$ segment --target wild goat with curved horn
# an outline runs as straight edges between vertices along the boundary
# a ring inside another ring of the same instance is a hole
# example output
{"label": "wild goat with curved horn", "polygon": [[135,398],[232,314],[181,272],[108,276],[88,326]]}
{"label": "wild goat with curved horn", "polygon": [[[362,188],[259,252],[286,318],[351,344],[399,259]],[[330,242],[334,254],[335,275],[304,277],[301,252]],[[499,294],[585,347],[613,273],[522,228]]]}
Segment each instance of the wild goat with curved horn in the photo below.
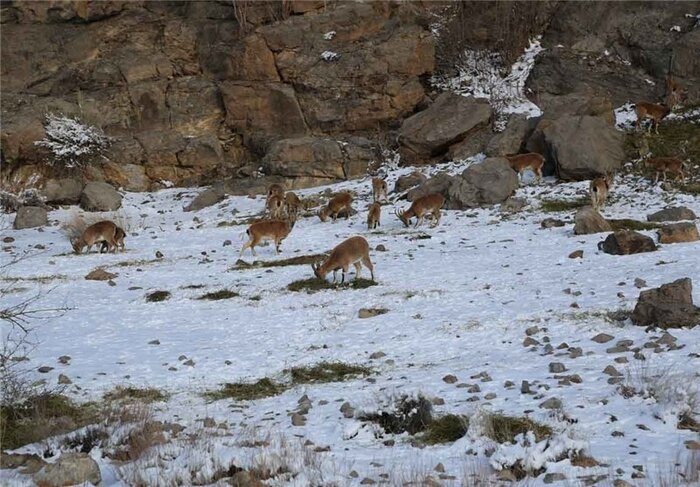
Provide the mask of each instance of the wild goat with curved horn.
{"label": "wild goat with curved horn", "polygon": [[336,283],[336,273],[338,269],[342,269],[342,277],[341,284],[345,279],[345,275],[352,264],[356,269],[355,279],[359,279],[360,275],[362,264],[370,270],[372,280],[374,280],[374,267],[369,257],[369,245],[365,238],[359,236],[355,236],[347,239],[335,247],[327,259],[321,265],[315,264],[311,264],[314,274],[320,279],[325,279],[328,272],[333,271],[333,282]]}
{"label": "wild goat with curved horn", "polygon": [[394,210],[397,216],[407,228],[410,224],[410,219],[416,216],[417,220],[414,228],[422,224],[424,217],[429,214],[433,217],[434,221],[432,227],[436,226],[440,223],[441,215],[440,210],[445,202],[445,198],[440,193],[432,193],[421,197],[414,201],[408,210],[401,212]]}

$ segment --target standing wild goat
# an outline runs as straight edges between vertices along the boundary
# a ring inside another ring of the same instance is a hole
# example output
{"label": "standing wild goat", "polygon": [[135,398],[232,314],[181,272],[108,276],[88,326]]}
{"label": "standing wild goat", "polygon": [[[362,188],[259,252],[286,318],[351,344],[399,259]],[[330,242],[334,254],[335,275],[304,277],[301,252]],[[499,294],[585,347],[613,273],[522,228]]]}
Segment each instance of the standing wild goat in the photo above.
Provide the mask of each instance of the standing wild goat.
{"label": "standing wild goat", "polygon": [[604,205],[610,190],[612,184],[613,178],[612,174],[608,174],[604,177],[599,177],[592,180],[589,188],[592,207],[597,211]]}
{"label": "standing wild goat", "polygon": [[369,256],[369,246],[366,240],[360,236],[356,236],[347,239],[333,249],[328,257],[320,266],[317,264],[311,264],[315,274],[319,279],[325,280],[326,275],[331,271],[333,272],[333,282],[336,283],[336,273],[338,269],[342,269],[342,277],[341,284],[345,279],[345,274],[348,272],[350,265],[354,265],[356,272],[355,279],[359,279],[360,275],[362,264],[370,270],[371,274],[371,279],[374,280],[374,268]]}
{"label": "standing wild goat", "polygon": [[517,172],[519,177],[521,177],[523,172],[527,169],[531,169],[535,174],[539,182],[542,178],[542,170],[545,160],[543,156],[537,153],[527,153],[525,154],[520,154],[504,157],[509,161],[511,168]]}
{"label": "standing wild goat", "polygon": [[284,207],[285,202],[284,198],[276,194],[272,194],[267,200],[266,205],[266,209],[271,219],[277,219],[281,218]]}
{"label": "standing wild goat", "polygon": [[274,183],[269,186],[268,189],[266,197],[268,200],[273,196],[278,196],[283,199],[284,199],[285,195],[285,188],[280,184]]}
{"label": "standing wild goat", "polygon": [[300,211],[301,211],[302,205],[301,201],[295,193],[289,191],[285,193],[285,209],[288,219],[296,220]]}
{"label": "standing wild goat", "polygon": [[675,179],[680,178],[682,183],[685,176],[683,170],[683,163],[680,159],[668,157],[663,157],[661,158],[653,158],[645,160],[645,166],[654,171],[656,175],[654,183],[658,183],[659,175],[663,173],[663,181],[666,181],[666,176],[667,172],[675,175]]}
{"label": "standing wild goat", "polygon": [[374,202],[369,208],[367,222],[368,226],[368,230],[372,230],[376,228],[376,227],[380,225],[381,207],[380,203]]}
{"label": "standing wild goat", "polygon": [[352,209],[351,205],[353,201],[353,196],[349,193],[339,193],[332,198],[325,207],[320,210],[319,217],[325,223],[330,215],[335,223],[338,214],[345,210],[346,216],[348,220]]}
{"label": "standing wild goat", "polygon": [[281,243],[290,233],[294,225],[294,221],[276,220],[266,220],[251,224],[246,232],[249,237],[249,241],[244,244],[239,255],[242,256],[246,248],[251,248],[252,255],[256,257],[255,247],[261,243],[268,240],[274,241],[276,254],[280,254],[280,247]]}
{"label": "standing wild goat", "polygon": [[[118,225],[115,234],[115,241],[121,252],[125,251],[124,239],[125,237],[125,231],[120,227]],[[109,246],[106,241],[102,241],[100,252],[101,254],[109,250]]]}
{"label": "standing wild goat", "polygon": [[125,235],[124,231],[111,221],[100,221],[88,227],[84,230],[79,238],[75,239],[71,242],[75,253],[80,254],[85,246],[89,254],[93,245],[103,242],[107,243],[107,248],[108,252],[114,252],[119,247],[123,249],[124,245],[123,239]]}
{"label": "standing wild goat", "polygon": [[383,179],[374,177],[372,179],[372,183],[373,201],[375,202],[379,201],[382,195],[386,201],[388,199],[387,194],[387,184]]}
{"label": "standing wild goat", "polygon": [[436,226],[440,223],[441,214],[440,210],[445,202],[445,198],[440,193],[432,193],[421,197],[414,201],[408,210],[402,212],[394,211],[398,218],[403,222],[406,227],[409,227],[411,218],[417,217],[415,228],[422,224],[424,218],[427,214],[431,214],[434,220],[432,227]]}
{"label": "standing wild goat", "polygon": [[671,111],[670,107],[663,104],[658,104],[646,102],[639,102],[635,104],[635,111],[637,118],[635,125],[635,129],[639,129],[643,120],[649,118],[651,121],[648,131],[650,132],[653,127],[658,135],[658,127],[662,119],[666,117]]}

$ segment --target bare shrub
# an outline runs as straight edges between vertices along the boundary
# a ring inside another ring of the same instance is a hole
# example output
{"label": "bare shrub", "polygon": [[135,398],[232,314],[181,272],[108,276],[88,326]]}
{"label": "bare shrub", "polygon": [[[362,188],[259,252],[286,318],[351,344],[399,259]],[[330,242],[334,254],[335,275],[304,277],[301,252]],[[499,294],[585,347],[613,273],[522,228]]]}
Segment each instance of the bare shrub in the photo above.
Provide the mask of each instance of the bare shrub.
{"label": "bare shrub", "polygon": [[121,209],[107,214],[95,215],[97,214],[83,212],[82,210],[72,209],[67,218],[61,225],[60,229],[62,234],[70,241],[80,237],[86,228],[100,221],[106,220],[111,221],[124,230],[128,234],[136,229],[132,219],[128,217],[125,211]]}
{"label": "bare shrub", "polygon": [[0,209],[7,213],[12,213],[17,211],[22,206],[38,206],[48,208],[43,198],[38,190],[34,188],[29,188],[20,191],[16,194],[9,191],[0,191]]}

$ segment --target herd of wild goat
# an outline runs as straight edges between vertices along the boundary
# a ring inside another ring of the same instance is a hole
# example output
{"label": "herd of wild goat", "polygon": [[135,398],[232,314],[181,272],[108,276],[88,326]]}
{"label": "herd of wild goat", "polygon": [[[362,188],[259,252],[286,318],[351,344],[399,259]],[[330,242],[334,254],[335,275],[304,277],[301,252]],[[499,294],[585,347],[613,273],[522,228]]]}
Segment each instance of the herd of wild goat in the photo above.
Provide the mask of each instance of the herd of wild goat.
{"label": "herd of wild goat", "polygon": [[[248,247],[255,257],[255,247],[266,241],[274,242],[276,254],[280,252],[280,244],[291,232],[302,208],[302,202],[295,193],[288,191],[280,184],[273,184],[268,188],[265,209],[268,218],[251,224],[247,230],[248,240],[239,252],[241,256]],[[332,271],[335,283],[337,270],[342,270],[342,284],[351,265],[355,267],[357,279],[360,275],[362,264],[369,270],[374,281],[374,268],[369,256],[369,245],[365,238],[355,235],[338,244],[322,264],[312,264],[313,271],[319,279],[325,279],[327,274]],[[86,247],[90,250],[94,244],[101,244],[101,251],[113,252],[118,249],[124,250],[124,230],[111,221],[101,221],[86,228],[80,237],[72,242],[75,252],[79,253]],[[394,213],[407,228],[415,217],[415,227],[421,225],[426,217],[432,218],[432,226],[439,225],[445,198],[440,193],[431,193],[416,199],[407,210]],[[680,92],[677,86],[671,86],[670,103],[662,104],[640,102],[635,105],[637,119],[635,129],[639,129],[645,118],[650,120],[648,131],[654,129],[658,134],[658,125],[671,111],[670,107],[679,101],[677,96]],[[520,177],[524,171],[529,170],[541,181],[545,158],[536,152],[504,156]],[[341,213],[347,218],[351,215],[353,198],[347,191],[335,195],[317,214],[323,223],[330,217],[334,222]],[[381,209],[381,200],[387,201],[387,184],[383,179],[375,177],[372,181],[373,203],[368,207],[367,222],[369,231],[380,225]],[[683,163],[679,158],[647,158],[644,165],[655,172],[655,184],[662,174],[665,182],[668,173],[684,180]],[[607,174],[591,181],[589,188],[592,207],[597,211],[603,206],[611,187],[613,175]]]}

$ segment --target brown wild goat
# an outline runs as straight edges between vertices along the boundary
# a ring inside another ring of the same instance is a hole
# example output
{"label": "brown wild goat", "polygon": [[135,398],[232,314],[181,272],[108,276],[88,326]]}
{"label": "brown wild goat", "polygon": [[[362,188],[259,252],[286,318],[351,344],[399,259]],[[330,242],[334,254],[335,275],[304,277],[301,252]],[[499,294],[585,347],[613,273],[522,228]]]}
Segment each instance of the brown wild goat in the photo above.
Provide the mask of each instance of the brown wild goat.
{"label": "brown wild goat", "polygon": [[349,193],[339,193],[332,198],[325,207],[320,210],[319,217],[325,223],[330,215],[335,223],[338,214],[345,210],[346,216],[348,220],[352,209],[351,205],[353,201],[353,196]]}
{"label": "brown wild goat", "polygon": [[107,243],[107,248],[108,252],[114,252],[119,247],[124,248],[123,240],[125,235],[123,231],[117,225],[110,221],[100,221],[86,228],[82,233],[80,237],[75,239],[71,242],[75,253],[80,254],[85,246],[89,254],[93,245],[103,242]]}
{"label": "brown wild goat", "polygon": [[593,179],[590,184],[589,188],[592,207],[597,211],[604,205],[610,190],[612,184],[613,178],[612,174],[607,174],[606,176]]}
{"label": "brown wild goat", "polygon": [[418,227],[423,221],[426,215],[431,214],[434,220],[432,226],[434,227],[439,224],[441,216],[440,210],[445,202],[445,198],[440,193],[432,193],[421,197],[414,201],[407,211],[402,212],[394,211],[398,218],[403,222],[406,227],[409,227],[411,218],[416,217],[417,219],[415,227]]}
{"label": "brown wild goat", "polygon": [[285,210],[288,218],[296,220],[300,211],[301,211],[302,205],[301,201],[295,193],[289,191],[285,193]]}
{"label": "brown wild goat", "polygon": [[372,230],[376,228],[376,227],[380,225],[381,207],[380,203],[375,202],[369,207],[367,223],[368,225],[368,230]]}
{"label": "brown wild goat", "polygon": [[382,195],[386,201],[388,199],[387,194],[387,184],[383,179],[374,177],[376,178],[372,178],[372,182],[373,202],[378,202]]}
{"label": "brown wild goat", "polygon": [[274,183],[269,186],[268,189],[266,197],[268,200],[273,196],[278,196],[283,199],[284,199],[285,195],[285,188],[280,184]]}
{"label": "brown wild goat", "polygon": [[266,220],[251,224],[246,232],[250,239],[242,247],[239,255],[242,256],[246,248],[251,248],[252,255],[256,257],[255,247],[261,243],[268,240],[274,241],[276,254],[280,254],[280,247],[281,243],[290,233],[294,225],[294,221],[276,220]]}
{"label": "brown wild goat", "polygon": [[539,182],[542,178],[542,170],[545,160],[543,156],[537,153],[527,153],[525,154],[519,154],[504,157],[509,161],[511,168],[517,172],[519,177],[521,177],[523,172],[527,169],[531,169],[535,174]]}
{"label": "brown wild goat", "polygon": [[371,274],[371,279],[374,280],[374,268],[369,256],[369,246],[366,240],[360,236],[356,236],[347,239],[333,249],[327,259],[320,265],[311,265],[315,275],[320,279],[325,280],[327,274],[331,271],[333,272],[333,282],[336,283],[336,273],[338,269],[342,269],[342,277],[341,284],[345,279],[345,274],[348,272],[350,265],[354,265],[356,272],[355,279],[359,279],[360,275],[362,264],[370,270]]}
{"label": "brown wild goat", "polygon": [[277,219],[281,218],[284,207],[285,202],[284,197],[274,194],[267,199],[266,205],[266,209],[271,219]]}
{"label": "brown wild goat", "polygon": [[685,175],[683,171],[683,163],[680,159],[668,157],[661,158],[652,158],[645,161],[645,166],[655,172],[656,176],[654,182],[657,183],[660,174],[663,174],[663,181],[666,181],[666,174],[669,173],[674,174],[676,179],[680,178],[682,183],[684,181]]}
{"label": "brown wild goat", "polygon": [[[124,239],[126,235],[124,230],[120,227],[118,225],[115,234],[115,241],[121,252],[125,251]],[[110,249],[106,241],[102,241],[100,253],[103,253]]]}
{"label": "brown wild goat", "polygon": [[653,127],[658,135],[658,127],[662,119],[666,117],[671,112],[671,108],[663,104],[658,104],[646,102],[639,102],[635,104],[635,111],[637,118],[635,125],[635,129],[639,129],[643,120],[649,118],[651,121],[648,131],[650,132]]}

